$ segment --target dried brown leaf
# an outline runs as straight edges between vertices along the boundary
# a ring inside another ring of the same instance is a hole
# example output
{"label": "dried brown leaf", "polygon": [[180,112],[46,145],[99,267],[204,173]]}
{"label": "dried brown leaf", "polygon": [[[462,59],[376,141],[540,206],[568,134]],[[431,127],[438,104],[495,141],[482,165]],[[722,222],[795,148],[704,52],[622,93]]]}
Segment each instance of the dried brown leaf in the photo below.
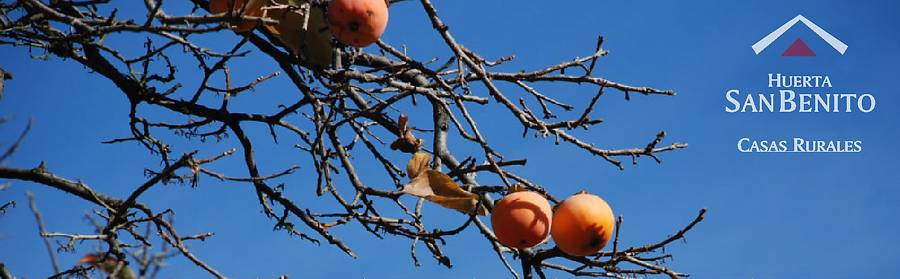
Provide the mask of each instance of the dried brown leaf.
{"label": "dried brown leaf", "polygon": [[414,179],[424,172],[429,169],[429,165],[430,155],[424,152],[418,152],[412,156],[407,165],[407,175],[411,180]]}
{"label": "dried brown leaf", "polygon": [[311,65],[326,66],[330,64],[332,59],[334,48],[323,11],[319,8],[312,6],[305,1],[273,0],[270,7],[266,9],[266,16],[279,21],[277,25],[267,27],[267,29],[278,37],[280,41],[296,55]]}
{"label": "dried brown leaf", "polygon": [[451,197],[460,197],[477,198],[477,195],[466,191],[461,188],[453,181],[451,177],[439,171],[433,170],[427,170],[426,172],[430,186],[435,195]]}
{"label": "dried brown leaf", "polygon": [[389,146],[393,150],[399,150],[406,153],[414,153],[418,151],[425,142],[421,139],[417,139],[412,132],[412,131],[408,126],[408,117],[405,115],[401,115],[398,120],[399,134],[401,135]]}
{"label": "dried brown leaf", "polygon": [[433,170],[426,170],[424,175],[419,174],[408,183],[401,192],[425,198],[430,201],[447,208],[455,209],[465,213],[484,215],[487,211],[482,207],[477,207],[479,196],[469,192],[461,188],[447,175],[439,171]]}
{"label": "dried brown leaf", "polygon": [[449,197],[433,195],[425,197],[425,199],[435,203],[443,207],[453,209],[469,214],[486,215],[487,211],[485,207],[479,206],[477,198],[457,197]]}

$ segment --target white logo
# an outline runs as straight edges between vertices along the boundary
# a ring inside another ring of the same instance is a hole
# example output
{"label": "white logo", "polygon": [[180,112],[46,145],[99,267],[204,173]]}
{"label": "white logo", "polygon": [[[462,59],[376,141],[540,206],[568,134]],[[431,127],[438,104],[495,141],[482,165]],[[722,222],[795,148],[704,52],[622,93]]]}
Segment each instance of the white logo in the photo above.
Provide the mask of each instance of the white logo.
{"label": "white logo", "polygon": [[751,47],[757,55],[760,53],[789,29],[799,22],[801,22],[813,31],[826,42],[842,55],[844,54],[848,47],[848,46],[802,15],[798,14],[798,15],[781,26],[751,46]]}

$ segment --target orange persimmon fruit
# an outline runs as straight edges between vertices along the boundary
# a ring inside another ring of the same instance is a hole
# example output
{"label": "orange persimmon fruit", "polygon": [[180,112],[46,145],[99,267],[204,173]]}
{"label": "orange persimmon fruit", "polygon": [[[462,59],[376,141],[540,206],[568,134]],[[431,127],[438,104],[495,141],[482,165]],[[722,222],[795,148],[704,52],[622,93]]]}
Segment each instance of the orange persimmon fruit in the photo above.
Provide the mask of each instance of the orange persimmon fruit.
{"label": "orange persimmon fruit", "polygon": [[552,217],[552,210],[547,199],[537,193],[525,191],[520,191],[509,194],[495,204],[491,217],[492,226],[499,242],[509,247],[516,248],[525,248],[532,247],[547,239],[551,229]]}
{"label": "orange persimmon fruit", "polygon": [[[211,0],[209,4],[210,12],[214,14],[224,13],[230,10],[234,12],[242,12],[242,16],[262,17],[263,13],[262,8],[266,2],[265,0]],[[250,31],[258,25],[259,21],[249,20],[241,20],[239,24],[230,26],[233,31],[239,33]]]}
{"label": "orange persimmon fruit", "polygon": [[388,4],[386,0],[332,0],[328,7],[328,21],[331,30],[335,38],[344,43],[359,48],[367,46],[377,41],[383,33],[387,25],[388,17]]}
{"label": "orange persimmon fruit", "polygon": [[574,256],[586,256],[598,253],[608,242],[612,236],[615,224],[613,212],[608,203],[598,196],[584,192],[581,192],[568,198],[558,205],[554,213],[551,234],[558,248],[567,254]]}

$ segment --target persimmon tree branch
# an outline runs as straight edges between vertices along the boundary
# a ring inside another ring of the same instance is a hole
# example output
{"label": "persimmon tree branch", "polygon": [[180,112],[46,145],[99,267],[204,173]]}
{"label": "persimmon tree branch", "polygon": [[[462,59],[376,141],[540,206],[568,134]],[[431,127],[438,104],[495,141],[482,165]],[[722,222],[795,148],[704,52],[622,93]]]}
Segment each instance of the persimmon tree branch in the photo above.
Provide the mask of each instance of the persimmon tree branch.
{"label": "persimmon tree branch", "polygon": [[[618,230],[611,250],[588,257],[571,257],[552,247],[518,250],[503,246],[480,216],[468,215],[457,225],[444,228],[432,226],[423,210],[424,198],[409,199],[402,190],[409,177],[403,166],[409,153],[422,150],[432,154],[431,167],[446,172],[466,190],[477,195],[478,204],[491,211],[494,200],[516,185],[542,194],[555,204],[554,185],[539,185],[515,169],[535,158],[508,158],[503,155],[505,139],[488,138],[479,125],[485,121],[507,121],[522,126],[522,137],[531,135],[548,142],[547,149],[565,142],[624,170],[623,157],[636,164],[642,156],[661,164],[660,154],[688,147],[683,143],[665,143],[666,132],[660,132],[647,143],[645,136],[637,135],[638,143],[629,147],[611,148],[577,137],[571,130],[591,128],[616,119],[600,119],[594,116],[608,96],[675,96],[674,91],[621,83],[596,75],[593,70],[609,52],[603,48],[601,36],[584,56],[522,72],[503,72],[495,66],[516,62],[512,55],[489,60],[458,41],[443,18],[431,0],[419,0],[423,12],[451,55],[424,60],[407,54],[401,42],[380,41],[368,52],[336,43],[329,65],[313,64],[278,38],[268,27],[279,22],[275,18],[247,16],[235,11],[212,15],[206,0],[144,0],[142,5],[123,5],[109,1],[57,1],[19,0],[0,3],[0,48],[24,48],[44,59],[61,58],[67,63],[76,63],[108,80],[125,99],[127,135],[104,135],[107,144],[132,144],[160,161],[160,169],[144,170],[147,177],[124,199],[110,197],[79,182],[54,176],[43,164],[30,170],[0,166],[0,178],[33,182],[63,191],[99,207],[96,233],[41,233],[45,236],[69,240],[62,247],[85,241],[105,242],[110,257],[136,263],[141,276],[154,272],[154,264],[171,255],[184,257],[216,278],[225,276],[190,251],[184,241],[209,238],[213,234],[179,235],[171,221],[172,210],[154,211],[139,198],[148,191],[165,191],[154,186],[176,182],[199,186],[202,175],[221,182],[247,185],[248,198],[253,198],[275,229],[314,243],[323,241],[354,258],[353,243],[344,241],[332,228],[353,225],[377,238],[394,237],[409,239],[413,265],[420,265],[417,250],[424,246],[438,264],[452,268],[451,255],[444,254],[445,239],[466,230],[477,230],[513,277],[544,277],[547,269],[587,276],[623,278],[654,273],[675,278],[685,275],[662,266],[669,255],[660,251],[689,232],[703,217],[705,209],[688,225],[663,241],[629,248],[618,247]],[[232,104],[268,97],[272,92],[258,85],[272,82],[287,83],[290,99],[273,109]],[[296,153],[283,155],[295,162],[288,166],[275,166],[255,151],[261,139],[295,147]],[[311,208],[284,193],[289,189],[307,189],[314,184],[316,198],[332,200],[338,210]],[[545,83],[564,85],[583,93],[580,101],[566,101],[542,91]],[[235,62],[253,58],[273,65],[276,70],[249,69],[252,78],[243,81],[248,69],[239,69]],[[211,165],[220,160],[235,160],[244,166],[245,174],[222,173]],[[207,158],[194,158],[209,151],[208,141],[224,142],[236,148]],[[249,32],[235,33],[227,25],[252,21],[259,25]],[[151,258],[148,253],[152,236],[164,243],[160,256]],[[307,1],[295,10],[326,9],[327,1]],[[473,107],[488,108],[497,113],[483,120],[470,113]],[[359,169],[383,169],[383,177],[364,176]],[[233,43],[225,45],[208,43],[210,37],[227,38]],[[75,267],[56,275],[84,273],[85,267]],[[396,149],[393,142],[404,140],[411,146]],[[399,120],[407,115],[431,115],[420,119]],[[129,8],[129,18],[119,15],[118,8]],[[130,44],[110,42],[109,37],[119,37]],[[268,133],[251,133],[256,126],[267,129]],[[294,179],[300,171],[313,177]],[[407,1],[391,1],[398,5],[416,5]],[[264,174],[265,169],[283,170]]]}
{"label": "persimmon tree branch", "polygon": [[[143,204],[114,198],[95,191],[86,184],[59,177],[48,171],[45,165],[41,165],[32,169],[19,169],[0,166],[0,178],[34,182],[52,187],[71,194],[77,197],[105,208],[110,215],[103,216],[108,222],[107,228],[98,228],[98,235],[84,235],[46,232],[41,224],[40,234],[43,238],[56,237],[65,237],[73,241],[80,240],[97,240],[107,242],[110,248],[109,254],[121,254],[122,243],[118,241],[119,233],[123,232],[142,242],[144,246],[150,246],[145,237],[135,233],[133,226],[142,223],[152,223],[157,227],[158,235],[181,252],[186,257],[199,266],[218,278],[225,278],[220,273],[195,256],[182,244],[184,240],[194,239],[198,237],[184,238],[178,235],[170,222],[162,218],[168,211],[155,215],[150,208]],[[117,225],[112,222],[116,217],[111,215],[127,211],[128,208],[135,208],[144,214],[146,218],[135,218]],[[61,244],[61,249],[71,248],[71,244]],[[72,272],[61,272],[57,270],[57,274],[67,274]],[[42,224],[40,217],[36,217],[39,223]],[[55,252],[50,254],[55,258]],[[35,208],[35,215],[39,216]]]}
{"label": "persimmon tree branch", "polygon": [[48,237],[51,237],[46,231],[43,220],[42,215],[37,207],[33,194],[29,192],[26,193],[28,200],[29,206],[35,218],[39,232],[49,254],[51,264],[55,273],[60,272],[60,267],[55,253],[51,243],[49,242]]}

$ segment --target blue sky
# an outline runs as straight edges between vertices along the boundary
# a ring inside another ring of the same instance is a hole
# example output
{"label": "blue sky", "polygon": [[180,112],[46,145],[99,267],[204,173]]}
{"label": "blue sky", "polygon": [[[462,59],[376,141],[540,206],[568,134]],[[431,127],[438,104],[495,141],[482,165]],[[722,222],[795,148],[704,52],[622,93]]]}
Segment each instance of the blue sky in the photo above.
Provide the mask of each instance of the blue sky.
{"label": "blue sky", "polygon": [[[900,272],[900,240],[898,172],[896,161],[900,153],[893,145],[900,132],[896,79],[900,71],[899,5],[893,1],[754,1],[628,2],[572,1],[564,3],[463,0],[434,3],[459,42],[489,58],[515,54],[517,58],[503,68],[509,70],[533,69],[591,53],[597,35],[603,35],[610,55],[600,60],[596,73],[611,80],[678,91],[677,97],[635,95],[627,102],[617,93],[602,96],[595,114],[607,121],[591,130],[573,132],[587,140],[608,148],[642,146],[660,130],[668,131],[666,141],[688,142],[689,149],[663,154],[661,166],[646,158],[622,171],[580,150],[529,135],[523,139],[516,119],[491,107],[473,108],[474,116],[492,120],[479,123],[487,139],[509,158],[528,158],[528,166],[514,168],[561,197],[585,188],[607,199],[618,216],[623,214],[622,244],[630,246],[661,240],[691,220],[700,208],[709,208],[707,219],[688,235],[686,243],[677,243],[666,249],[676,257],[667,265],[700,278],[876,278]],[[217,236],[191,246],[196,255],[233,278],[272,278],[281,274],[314,278],[500,278],[508,276],[488,244],[473,227],[448,240],[445,250],[454,262],[454,269],[442,268],[420,247],[421,268],[413,267],[407,240],[398,238],[376,239],[353,224],[333,231],[361,256],[354,260],[330,246],[317,246],[272,230],[272,221],[262,218],[249,185],[219,182],[204,177],[199,188],[173,185],[152,188],[140,201],[177,211],[176,226],[181,234],[214,231]],[[159,169],[158,163],[136,144],[103,145],[99,142],[127,135],[127,100],[112,84],[71,61],[29,59],[27,50],[3,48],[0,65],[14,74],[0,103],[0,114],[16,117],[0,127],[0,144],[9,145],[30,118],[35,126],[9,166],[33,167],[43,160],[59,176],[80,179],[100,191],[123,198],[144,180],[143,168]],[[0,259],[17,275],[34,278],[50,275],[50,266],[23,193],[35,192],[49,231],[90,232],[82,215],[94,207],[48,187],[13,181],[11,189],[0,192],[0,201],[15,199],[20,204],[0,218]],[[872,113],[807,114],[791,113],[731,114],[723,112],[725,90],[736,88],[744,92],[767,93],[767,74],[828,75],[834,87],[809,92],[872,93],[878,101]],[[265,127],[247,126],[254,138],[264,174],[297,164],[302,170],[278,181],[286,183],[288,195],[310,208],[326,210],[334,207],[329,197],[317,200],[307,156],[292,149],[293,142],[272,143]],[[424,60],[450,55],[415,0],[394,4],[384,41],[407,46],[411,56]],[[734,147],[739,138],[778,139],[797,137],[831,140],[862,140],[864,151],[850,154],[741,154]],[[277,105],[297,98],[285,77],[279,77],[233,102],[235,110],[275,111]],[[802,14],[850,46],[844,56],[837,53],[811,31],[798,24],[758,56],[749,46],[798,14]],[[584,106],[595,88],[540,84],[544,93]],[[199,148],[208,156],[239,145],[233,139],[203,144],[165,135],[179,153]],[[267,60],[250,58],[234,64],[236,79],[246,81],[278,69]],[[464,220],[464,216],[431,206],[424,212],[432,226],[452,227]],[[162,273],[163,278],[196,278],[204,272],[179,257]],[[781,53],[795,38],[802,38],[818,56],[812,57],[781,57]],[[374,164],[359,168],[372,185],[391,185]],[[212,166],[218,171],[244,175],[238,156]],[[482,151],[457,140],[450,143],[458,157],[479,156]],[[211,47],[226,48],[237,39],[226,34],[202,41]],[[60,262],[68,267],[93,245],[84,244],[77,253],[61,253]],[[401,106],[413,116],[428,113],[430,106]],[[136,51],[141,45],[110,37],[111,42]],[[182,77],[190,83],[193,67],[181,66]],[[181,118],[149,109],[147,117]],[[518,98],[524,94],[507,87],[507,94]],[[430,127],[428,121],[414,121],[415,126]],[[497,182],[485,176],[484,183]]]}

